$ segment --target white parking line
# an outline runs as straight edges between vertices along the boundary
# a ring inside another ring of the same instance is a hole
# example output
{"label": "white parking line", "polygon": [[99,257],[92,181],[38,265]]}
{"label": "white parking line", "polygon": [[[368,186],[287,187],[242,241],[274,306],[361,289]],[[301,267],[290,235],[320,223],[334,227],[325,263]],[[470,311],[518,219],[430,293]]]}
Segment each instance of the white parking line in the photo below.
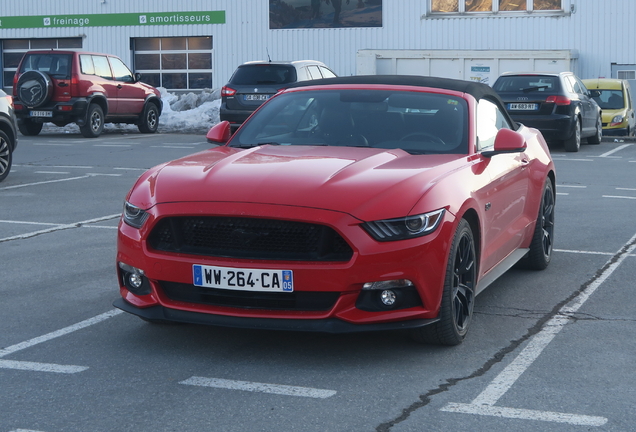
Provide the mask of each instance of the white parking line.
{"label": "white parking line", "polygon": [[636,197],[628,196],[616,196],[606,195],[602,195],[603,198],[608,198],[625,199],[636,200]]}
{"label": "white parking line", "polygon": [[292,396],[324,399],[336,395],[337,391],[294,386],[271,384],[252,382],[200,377],[192,377],[179,383],[181,384],[235,390],[236,390]]}
{"label": "white parking line", "polygon": [[587,186],[579,185],[557,185],[557,188],[587,188]]}
{"label": "white parking line", "polygon": [[[107,312],[53,332],[1,349],[0,350],[0,358],[14,353],[68,334],[98,323],[124,312],[118,309],[114,309]],[[72,374],[84,371],[89,367],[70,365],[63,365],[23,361],[0,360],[0,369],[8,369],[32,371]]]}
{"label": "white parking line", "polygon": [[562,158],[556,158],[553,160],[558,161],[574,161],[589,162],[593,162],[593,160],[591,159],[580,159],[568,158],[564,157]]}
{"label": "white parking line", "polygon": [[23,184],[16,185],[0,188],[0,191],[20,188],[39,185],[46,184],[61,182],[76,180],[83,179],[91,177],[90,175],[85,175],[81,176],[75,177],[53,180],[45,181]]}
{"label": "white parking line", "polygon": [[599,156],[597,157],[607,157],[617,152],[633,145],[634,144],[623,144],[625,145],[618,146],[618,147]]}
{"label": "white parking line", "polygon": [[636,191],[636,188],[625,188],[617,187],[616,190],[634,191]]}
{"label": "white parking line", "polygon": [[88,319],[75,324],[35,338],[1,349],[0,350],[0,358],[16,352],[36,345],[68,334],[90,326],[96,324],[124,312],[118,309],[113,309],[107,312]]}
{"label": "white parking line", "polygon": [[44,363],[21,361],[0,360],[0,369],[7,369],[31,371],[59,373],[71,374],[81,372],[86,370],[89,368],[84,366],[63,365]]}
{"label": "white parking line", "polygon": [[39,235],[53,232],[57,231],[82,227],[85,225],[108,220],[118,218],[122,215],[120,213],[106,216],[68,224],[55,225],[50,228],[37,231],[4,238],[0,238],[0,242],[10,241],[15,240],[21,240],[33,237]]}
{"label": "white parking line", "polygon": [[588,286],[571,301],[560,309],[557,314],[542,327],[541,331],[531,338],[526,346],[510,364],[469,404],[449,403],[440,410],[444,411],[511,418],[519,418],[588,426],[601,426],[607,422],[607,418],[572,414],[539,411],[493,406],[497,401],[510,389],[522,374],[529,368],[558,333],[569,323],[571,318],[607,278],[611,276],[620,265],[636,248],[636,234],[604,265],[604,271],[599,275],[594,277]]}
{"label": "white parking line", "polygon": [[71,173],[67,172],[51,171],[36,171],[33,173],[40,174],[62,174],[67,175]]}

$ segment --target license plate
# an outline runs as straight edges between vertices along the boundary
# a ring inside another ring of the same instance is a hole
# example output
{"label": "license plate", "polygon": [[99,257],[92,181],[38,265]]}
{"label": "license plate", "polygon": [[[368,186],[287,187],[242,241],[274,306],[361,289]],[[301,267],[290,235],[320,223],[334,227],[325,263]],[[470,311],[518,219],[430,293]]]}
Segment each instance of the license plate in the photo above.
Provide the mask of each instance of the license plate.
{"label": "license plate", "polygon": [[538,104],[534,103],[512,103],[508,105],[508,109],[511,110],[523,110],[527,111],[538,110]]}
{"label": "license plate", "polygon": [[200,265],[193,265],[193,285],[202,287],[235,290],[251,291],[274,292],[293,292],[293,272],[290,270],[276,270],[254,269],[231,268]]}
{"label": "license plate", "polygon": [[53,115],[52,111],[30,111],[30,117],[52,117]]}
{"label": "license plate", "polygon": [[244,100],[249,101],[266,101],[268,98],[269,100],[270,95],[256,94],[247,94],[249,95],[244,95]]}

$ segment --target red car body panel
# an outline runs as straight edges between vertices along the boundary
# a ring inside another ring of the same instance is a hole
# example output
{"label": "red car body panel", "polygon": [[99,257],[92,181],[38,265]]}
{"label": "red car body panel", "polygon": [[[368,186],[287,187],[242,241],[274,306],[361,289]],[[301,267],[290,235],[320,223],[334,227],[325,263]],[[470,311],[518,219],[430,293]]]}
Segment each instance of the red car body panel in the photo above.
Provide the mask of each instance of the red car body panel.
{"label": "red car body panel", "polygon": [[[321,320],[332,318],[359,325],[418,320],[433,320],[438,317],[450,245],[460,220],[470,214],[475,222],[475,237],[480,256],[478,276],[481,280],[514,252],[528,248],[531,242],[545,184],[553,175],[554,167],[544,140],[536,130],[521,126],[517,131],[527,145],[523,150],[490,157],[476,150],[476,99],[469,94],[448,90],[402,86],[403,91],[433,92],[463,98],[468,108],[468,150],[466,154],[412,155],[401,149],[318,146],[285,146],[263,145],[248,149],[221,146],[158,166],[141,176],[127,197],[127,201],[147,212],[148,218],[139,230],[122,221],[119,225],[117,261],[142,270],[153,288],[148,295],[135,295],[120,282],[120,293],[125,301],[139,309],[161,306],[168,309],[239,318]],[[246,217],[316,223],[329,226],[347,242],[354,252],[347,262],[316,262],[229,258],[170,253],[154,250],[148,243],[150,232],[163,217],[199,215]],[[322,311],[274,310],[199,304],[172,300],[162,291],[159,280],[192,285],[194,264],[225,267],[293,270],[295,291],[341,293],[332,308]],[[421,299],[421,306],[391,311],[364,311],[355,306],[364,283],[400,279],[412,280]],[[365,222],[392,219],[434,211],[445,208],[442,222],[434,232],[417,238],[383,242],[375,240],[361,225]],[[309,87],[286,92],[313,90]],[[392,87],[365,86],[372,89]]]}

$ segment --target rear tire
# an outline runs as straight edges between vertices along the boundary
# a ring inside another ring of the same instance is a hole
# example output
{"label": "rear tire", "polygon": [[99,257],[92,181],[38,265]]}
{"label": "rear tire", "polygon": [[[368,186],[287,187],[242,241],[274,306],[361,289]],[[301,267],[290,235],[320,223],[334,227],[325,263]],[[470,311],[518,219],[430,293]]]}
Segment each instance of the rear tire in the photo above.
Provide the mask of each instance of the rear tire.
{"label": "rear tire", "polygon": [[587,142],[590,144],[600,144],[602,139],[602,121],[600,117],[597,120],[596,131],[595,135],[587,138]]}
{"label": "rear tire", "polygon": [[21,119],[18,123],[18,127],[21,133],[26,136],[37,136],[41,131],[43,127],[43,123],[35,122],[29,119]]}
{"label": "rear tire", "polygon": [[104,116],[102,108],[98,104],[94,104],[94,103],[89,105],[87,116],[87,120],[86,125],[80,126],[80,130],[83,136],[87,138],[95,138],[100,136],[103,131],[104,125]]}
{"label": "rear tire", "polygon": [[477,274],[477,260],[473,233],[467,221],[462,219],[454,236],[448,260],[439,316],[439,322],[411,330],[411,335],[417,342],[450,346],[460,344],[467,333],[472,320]]}
{"label": "rear tire", "polygon": [[2,131],[0,131],[0,183],[8,176],[12,165],[12,144],[9,139],[7,135]]}
{"label": "rear tire", "polygon": [[140,124],[138,126],[139,131],[142,133],[154,133],[157,131],[159,123],[159,112],[157,106],[153,103],[148,103],[145,107]]}
{"label": "rear tire", "polygon": [[578,118],[575,120],[575,126],[573,130],[571,137],[564,141],[564,147],[566,152],[578,152],[580,148],[581,142],[581,131],[580,122]]}

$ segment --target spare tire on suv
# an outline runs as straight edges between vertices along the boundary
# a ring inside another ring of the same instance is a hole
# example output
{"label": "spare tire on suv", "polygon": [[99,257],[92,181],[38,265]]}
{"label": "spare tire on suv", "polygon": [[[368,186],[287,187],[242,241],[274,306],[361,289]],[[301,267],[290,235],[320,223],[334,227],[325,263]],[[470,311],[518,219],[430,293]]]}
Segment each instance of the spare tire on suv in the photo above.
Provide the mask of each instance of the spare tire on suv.
{"label": "spare tire on suv", "polygon": [[[133,74],[120,58],[112,55],[96,53],[54,50],[28,51],[23,57],[14,76],[13,89],[15,111],[20,132],[24,135],[38,135],[41,131],[44,123],[49,122],[61,127],[71,123],[78,125],[83,136],[91,138],[100,136],[103,131],[105,123],[121,123],[136,124],[142,133],[155,133],[158,128],[162,105],[159,90],[142,82],[140,74]],[[120,96],[125,99],[125,103],[119,103]]]}

